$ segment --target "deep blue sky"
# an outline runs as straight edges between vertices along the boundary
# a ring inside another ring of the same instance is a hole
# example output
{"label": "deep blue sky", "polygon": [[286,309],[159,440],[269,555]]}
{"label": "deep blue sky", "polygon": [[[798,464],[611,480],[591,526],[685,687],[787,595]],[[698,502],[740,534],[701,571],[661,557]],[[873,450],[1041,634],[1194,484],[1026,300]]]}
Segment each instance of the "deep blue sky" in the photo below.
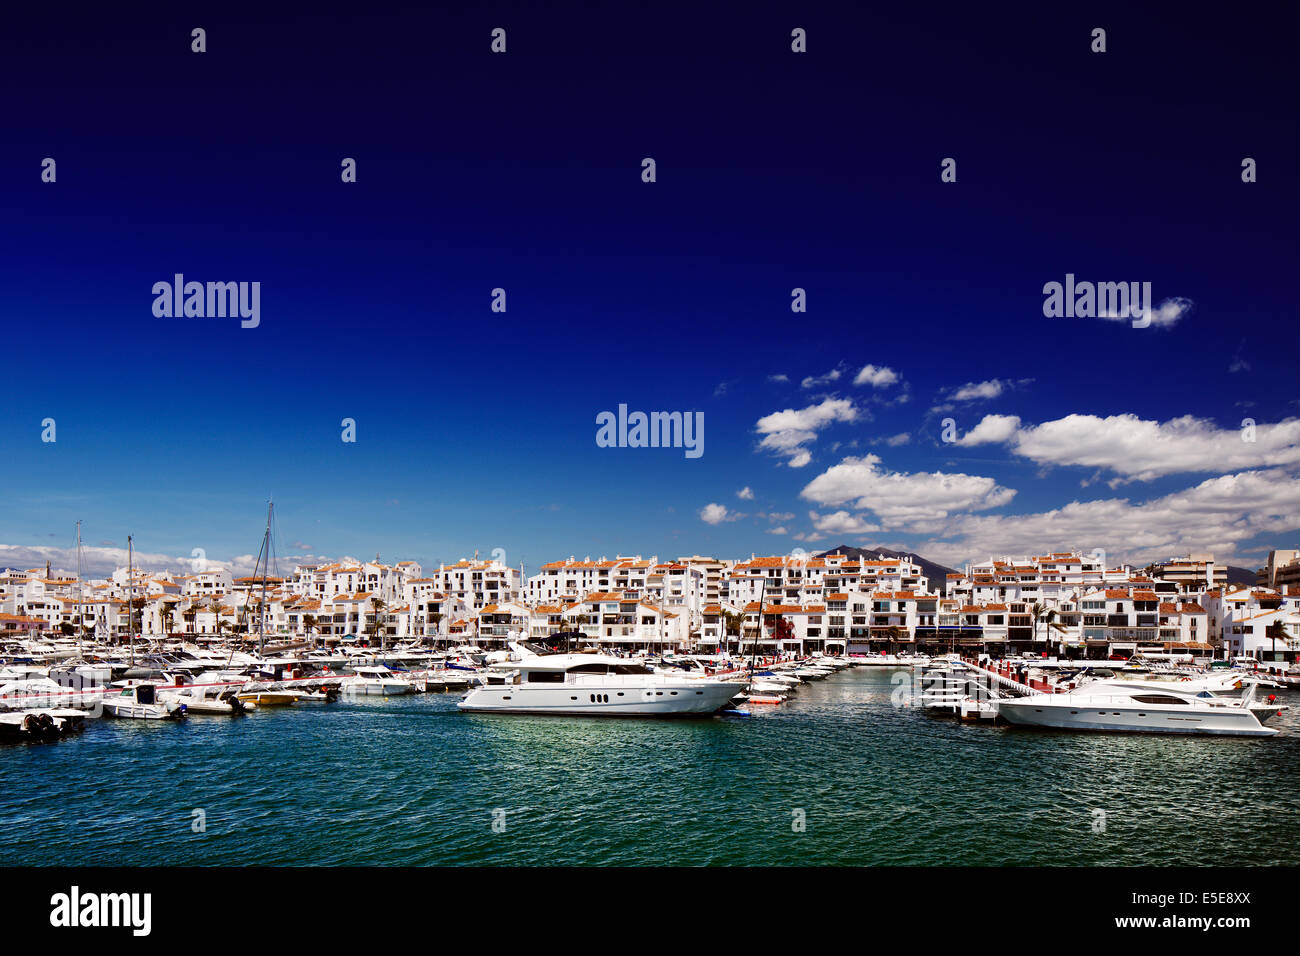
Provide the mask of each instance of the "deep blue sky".
{"label": "deep blue sky", "polygon": [[[1121,6],[899,12],[852,5],[759,4],[713,13],[661,5],[590,13],[580,7],[494,4],[471,12],[361,10],[357,18],[167,11],[154,15],[5,12],[0,69],[5,148],[0,151],[0,280],[6,374],[0,545],[67,547],[80,517],[88,544],[123,543],[129,530],[146,553],[230,558],[257,550],[266,497],[275,496],[282,552],[438,560],[503,547],[512,563],[621,552],[745,554],[849,542],[920,546],[951,562],[1023,541],[1014,530],[986,546],[949,527],[893,519],[875,533],[819,533],[809,511],[872,516],[870,506],[812,501],[800,491],[847,455],[879,454],[881,470],[984,475],[1017,492],[1010,504],[967,513],[1018,516],[1093,500],[1149,501],[1246,468],[1197,467],[1110,487],[1114,469],[1042,463],[995,445],[942,446],[935,408],[964,383],[1016,383],[997,398],[954,407],[963,431],[988,414],[1018,415],[1027,426],[1077,414],[1167,422],[1185,415],[1231,430],[1248,414],[1269,424],[1295,417],[1296,81],[1288,33],[1264,11],[1132,13]],[[1042,317],[1042,285],[1070,272],[1085,280],[1150,280],[1156,295],[1195,303],[1174,328],[1135,330],[1120,322]],[[154,318],[150,286],[178,271],[189,279],[261,281],[262,326],[246,331],[232,319]],[[594,416],[618,406],[705,412],[705,454],[596,447]],[[858,416],[820,430],[801,469],[759,447],[758,419],[832,398],[853,400]],[[1292,546],[1296,525],[1278,503],[1275,517],[1240,535],[1229,513],[1204,538],[1135,528],[1134,553],[1203,544],[1248,561],[1270,546]],[[1040,547],[1123,547],[1123,518],[1083,540],[1077,526]],[[853,373],[870,362],[902,377],[890,388],[853,387]],[[713,502],[745,516],[706,524],[699,510]],[[487,52],[494,26],[508,29],[508,54]],[[1259,160],[1259,183],[1240,182],[1241,157]],[[790,313],[792,287],[808,289],[809,313]],[[958,183],[939,182],[940,159],[958,159]],[[358,159],[358,183],[339,182],[342,157]],[[208,53],[189,52],[191,27],[207,29]],[[1092,27],[1107,28],[1108,52],[1089,53]],[[818,388],[799,384],[839,366],[845,376]],[[794,26],[808,30],[808,54],[789,52]],[[508,313],[489,312],[489,291],[507,289]],[[58,160],[58,183],[39,182],[44,156]],[[357,420],[358,443],[340,442],[341,418]],[[644,156],[657,159],[658,183],[640,182]],[[57,420],[57,443],[39,441],[44,417]],[[906,432],[906,445],[871,444]]]}

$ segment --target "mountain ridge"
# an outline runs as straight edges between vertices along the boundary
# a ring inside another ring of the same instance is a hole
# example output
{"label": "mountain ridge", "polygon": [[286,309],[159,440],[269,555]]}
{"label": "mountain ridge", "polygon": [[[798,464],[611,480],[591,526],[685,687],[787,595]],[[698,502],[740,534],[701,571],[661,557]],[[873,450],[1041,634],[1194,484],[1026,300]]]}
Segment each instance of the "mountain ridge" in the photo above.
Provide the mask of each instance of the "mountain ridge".
{"label": "mountain ridge", "polygon": [[946,593],[947,574],[959,573],[958,570],[926,559],[915,552],[902,552],[882,547],[860,548],[843,545],[824,552],[816,556],[823,557],[833,554],[844,554],[862,560],[873,560],[883,556],[887,558],[910,558],[920,567],[929,579],[930,588],[941,593]]}

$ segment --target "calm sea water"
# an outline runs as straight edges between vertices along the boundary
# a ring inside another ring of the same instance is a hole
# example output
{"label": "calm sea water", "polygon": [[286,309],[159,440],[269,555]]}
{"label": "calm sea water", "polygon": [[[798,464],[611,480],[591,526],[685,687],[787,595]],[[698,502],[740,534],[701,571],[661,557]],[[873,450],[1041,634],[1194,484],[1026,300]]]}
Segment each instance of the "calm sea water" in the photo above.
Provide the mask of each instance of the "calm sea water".
{"label": "calm sea water", "polygon": [[[891,706],[892,672],[857,669],[806,687],[788,704],[755,718],[673,721],[467,716],[456,711],[457,695],[431,695],[263,711],[245,718],[192,717],[179,725],[103,720],[61,743],[0,745],[0,865],[329,865],[333,864],[838,865],[928,864],[1229,865],[1294,863],[1294,825],[1300,814],[1300,715],[1290,711],[1274,723],[1284,733],[1265,740],[1068,734],[966,725]],[[205,811],[206,832],[193,833],[194,809]]]}

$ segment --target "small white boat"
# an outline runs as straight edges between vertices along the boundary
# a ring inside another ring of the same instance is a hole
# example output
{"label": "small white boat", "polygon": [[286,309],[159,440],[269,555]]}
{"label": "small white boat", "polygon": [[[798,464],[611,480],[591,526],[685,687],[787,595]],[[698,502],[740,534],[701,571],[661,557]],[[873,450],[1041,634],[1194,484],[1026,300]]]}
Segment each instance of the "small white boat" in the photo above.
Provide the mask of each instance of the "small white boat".
{"label": "small white boat", "polygon": [[140,683],[125,687],[117,694],[110,694],[103,699],[102,708],[107,715],[120,718],[153,720],[178,719],[185,716],[185,707],[176,700],[161,700],[157,697],[155,684]]}
{"label": "small white boat", "polygon": [[95,707],[104,696],[106,690],[99,685],[81,686],[65,686],[47,677],[25,677],[0,683],[0,709],[26,710],[40,708]]}
{"label": "small white boat", "polygon": [[235,690],[231,689],[210,691],[204,688],[190,687],[182,687],[174,690],[159,688],[159,699],[172,700],[183,705],[187,714],[203,714],[232,716],[255,710],[256,706],[255,702],[241,700]]}
{"label": "small white boat", "polygon": [[415,685],[404,677],[382,665],[355,668],[354,675],[343,680],[341,685],[342,693],[346,696],[391,696],[412,693],[416,691]]}
{"label": "small white boat", "polygon": [[87,714],[79,710],[63,708],[64,709],[37,709],[22,711],[0,713],[0,736],[33,739],[49,739],[64,735],[82,727]]}
{"label": "small white boat", "polygon": [[236,696],[245,705],[251,704],[255,707],[274,707],[289,706],[297,703],[299,698],[297,692],[269,689],[251,689],[238,691]]}

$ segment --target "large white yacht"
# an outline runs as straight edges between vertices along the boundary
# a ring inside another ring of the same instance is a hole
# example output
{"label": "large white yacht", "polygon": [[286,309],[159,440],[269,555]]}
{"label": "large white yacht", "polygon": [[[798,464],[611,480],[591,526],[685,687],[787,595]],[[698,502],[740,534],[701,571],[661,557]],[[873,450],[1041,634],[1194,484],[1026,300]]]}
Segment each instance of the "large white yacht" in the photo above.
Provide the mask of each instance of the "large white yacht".
{"label": "large white yacht", "polygon": [[607,716],[680,716],[712,714],[726,707],[732,698],[743,691],[746,683],[680,674],[657,673],[644,663],[608,655],[584,653],[574,654],[537,655],[525,652],[520,660],[495,664],[488,669],[484,684],[471,690],[457,707],[472,712]]}
{"label": "large white yacht", "polygon": [[1256,736],[1273,736],[1278,730],[1264,727],[1261,721],[1281,709],[1278,705],[1254,702],[1253,687],[1241,698],[1217,697],[1207,691],[1188,693],[1167,685],[1154,686],[1098,680],[1070,692],[1001,699],[996,702],[999,714],[1013,724],[1072,730],[1174,733]]}

